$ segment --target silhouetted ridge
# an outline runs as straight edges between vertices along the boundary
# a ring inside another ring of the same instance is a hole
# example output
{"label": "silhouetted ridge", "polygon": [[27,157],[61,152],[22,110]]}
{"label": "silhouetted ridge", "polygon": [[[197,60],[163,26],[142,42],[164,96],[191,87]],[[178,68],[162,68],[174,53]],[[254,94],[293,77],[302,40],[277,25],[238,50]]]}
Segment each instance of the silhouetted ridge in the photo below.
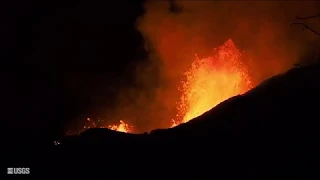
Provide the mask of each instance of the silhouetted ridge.
{"label": "silhouetted ridge", "polygon": [[[61,144],[55,147],[49,157],[52,157],[49,164],[60,164],[55,166],[61,174],[90,174],[99,173],[109,177],[111,172],[121,171],[128,176],[145,176],[152,177],[162,174],[184,178],[189,176],[207,178],[222,174],[226,175],[257,175],[262,176],[289,175],[310,176],[317,173],[320,168],[318,163],[320,150],[318,143],[320,136],[319,109],[318,105],[320,101],[320,86],[319,82],[320,72],[320,65],[293,68],[284,74],[275,76],[265,81],[255,88],[244,94],[230,98],[198,117],[186,123],[173,128],[155,130],[148,134],[128,134],[105,129],[90,129],[77,136],[63,140]],[[69,161],[69,165],[63,163]]]}

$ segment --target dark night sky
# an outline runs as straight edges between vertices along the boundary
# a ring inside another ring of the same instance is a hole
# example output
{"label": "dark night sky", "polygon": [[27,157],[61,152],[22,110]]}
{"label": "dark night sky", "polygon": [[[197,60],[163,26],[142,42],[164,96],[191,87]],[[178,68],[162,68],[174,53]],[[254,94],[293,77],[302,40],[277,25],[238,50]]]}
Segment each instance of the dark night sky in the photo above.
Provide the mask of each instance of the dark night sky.
{"label": "dark night sky", "polygon": [[32,129],[41,134],[51,136],[64,126],[68,121],[81,115],[86,116],[93,112],[95,108],[112,106],[114,95],[119,87],[130,83],[132,63],[140,59],[145,55],[141,36],[135,29],[135,19],[143,13],[142,0],[128,1],[49,1],[28,1],[11,1],[2,6],[2,14],[1,50],[5,58],[2,60],[3,76],[5,84],[2,90],[5,113],[3,117],[7,123],[10,132]]}
{"label": "dark night sky", "polygon": [[[193,48],[205,55],[213,48],[231,38],[244,50],[257,57],[255,62],[250,63],[255,78],[260,80],[292,65],[305,50],[310,42],[318,42],[309,34],[293,31],[289,25],[297,15],[306,16],[319,13],[318,4],[310,2],[305,5],[301,2],[291,2],[292,6],[282,2],[242,3],[238,5],[230,1],[205,3],[190,1],[180,1],[176,5],[154,1],[147,6],[144,13],[143,0],[106,1],[61,1],[12,0],[1,4],[1,30],[0,28],[2,64],[1,78],[3,83],[2,90],[3,118],[8,131],[13,135],[17,132],[26,132],[52,138],[63,134],[66,126],[86,117],[112,116],[113,112],[137,117],[135,123],[151,127],[163,127],[168,122],[161,122],[164,114],[171,115],[176,95],[172,90],[176,91],[176,81],[185,66],[190,66]],[[117,101],[131,87],[135,88],[133,93],[124,98],[126,103],[132,104],[134,113],[125,113],[122,108],[128,108]],[[146,68],[154,57],[149,56],[153,51],[162,59]],[[136,97],[144,87],[146,89],[141,99]],[[146,54],[144,42],[151,47]],[[137,25],[137,18],[143,16],[143,20]],[[133,98],[142,103],[135,105]],[[156,97],[154,92],[161,92]],[[178,33],[171,37],[173,31]],[[233,7],[233,11],[225,10]],[[153,91],[160,89],[165,91]],[[165,80],[160,78],[169,77]]]}

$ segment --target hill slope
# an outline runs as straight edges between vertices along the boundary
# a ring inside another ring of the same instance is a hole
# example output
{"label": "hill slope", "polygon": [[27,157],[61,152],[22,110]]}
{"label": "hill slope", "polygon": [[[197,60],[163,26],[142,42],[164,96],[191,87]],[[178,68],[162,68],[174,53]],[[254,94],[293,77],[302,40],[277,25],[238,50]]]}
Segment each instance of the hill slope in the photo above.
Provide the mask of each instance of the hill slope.
{"label": "hill slope", "polygon": [[318,155],[320,151],[318,144],[320,136],[319,126],[320,74],[320,65],[292,69],[284,74],[273,77],[245,94],[233,97],[200,116],[186,123],[170,129],[155,130],[148,134],[135,135],[116,132],[106,129],[91,129],[76,137],[66,137],[59,146],[54,147],[49,153],[45,153],[47,167],[53,167],[49,170],[58,170],[50,173],[59,174],[100,174],[110,177],[128,176],[129,177],[141,176],[153,177],[163,175],[172,177],[176,176],[180,178],[195,176],[199,178],[204,177],[222,175],[261,175],[265,176],[290,175],[312,176],[320,169]]}

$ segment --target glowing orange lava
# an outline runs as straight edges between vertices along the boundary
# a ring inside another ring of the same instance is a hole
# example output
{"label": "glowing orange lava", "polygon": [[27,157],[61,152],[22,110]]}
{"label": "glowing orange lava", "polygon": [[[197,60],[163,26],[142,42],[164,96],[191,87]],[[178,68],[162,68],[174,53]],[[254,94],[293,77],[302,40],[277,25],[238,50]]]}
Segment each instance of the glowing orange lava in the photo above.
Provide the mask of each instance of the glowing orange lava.
{"label": "glowing orange lava", "polygon": [[118,125],[109,125],[108,128],[112,130],[116,130],[116,131],[128,133],[132,131],[132,128],[127,124],[121,120],[120,119],[120,124]]}
{"label": "glowing orange lava", "polygon": [[[252,84],[246,67],[242,62],[242,53],[236,47],[231,39],[230,39],[221,46],[213,51],[212,56],[201,58],[195,55],[195,60],[184,74],[185,78],[181,82],[179,89],[182,94],[180,100],[177,104],[177,114],[175,119],[172,118],[171,127],[173,127],[186,122],[202,114],[230,97],[244,93],[252,88]],[[107,128],[118,131],[128,133],[132,132],[133,127],[121,120],[119,125],[99,126],[102,128]],[[90,118],[87,118],[91,125],[83,128],[98,127]]]}
{"label": "glowing orange lava", "polygon": [[212,56],[205,58],[196,58],[187,72],[184,73],[185,77],[181,82],[181,85],[179,89],[182,93],[180,100],[177,107],[178,111],[177,120],[173,121],[172,127],[173,126],[186,122],[200,115],[209,110],[221,102],[233,96],[241,94],[252,88],[251,82],[246,68],[242,62],[242,53],[237,49],[232,40],[229,39],[225,44],[214,50]]}
{"label": "glowing orange lava", "polygon": [[116,125],[116,124],[106,126],[102,125],[99,125],[104,122],[99,119],[98,119],[97,123],[95,123],[95,121],[90,118],[87,118],[87,122],[89,122],[89,124],[88,125],[83,127],[84,131],[85,129],[94,128],[106,128],[117,131],[122,132],[128,133],[132,132],[133,127],[129,125],[122,120],[120,120],[120,123]]}

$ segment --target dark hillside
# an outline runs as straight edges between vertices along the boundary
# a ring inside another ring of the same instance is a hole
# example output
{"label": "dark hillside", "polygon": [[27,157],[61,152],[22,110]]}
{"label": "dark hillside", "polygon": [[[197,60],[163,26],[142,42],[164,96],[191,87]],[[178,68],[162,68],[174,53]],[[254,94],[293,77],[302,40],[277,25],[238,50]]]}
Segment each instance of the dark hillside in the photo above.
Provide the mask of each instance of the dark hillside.
{"label": "dark hillside", "polygon": [[104,129],[90,129],[77,136],[64,138],[59,145],[55,146],[47,153],[43,153],[42,162],[47,166],[41,165],[38,171],[51,167],[55,174],[67,175],[100,174],[108,177],[137,176],[146,176],[151,178],[162,175],[181,178],[193,176],[198,177],[216,176],[223,174],[233,175],[286,176],[313,176],[320,169],[319,158],[319,140],[320,136],[319,125],[320,75],[320,65],[295,68],[286,73],[271,78],[245,94],[230,98],[209,111],[189,122],[170,129],[155,130],[148,134],[127,134]]}

